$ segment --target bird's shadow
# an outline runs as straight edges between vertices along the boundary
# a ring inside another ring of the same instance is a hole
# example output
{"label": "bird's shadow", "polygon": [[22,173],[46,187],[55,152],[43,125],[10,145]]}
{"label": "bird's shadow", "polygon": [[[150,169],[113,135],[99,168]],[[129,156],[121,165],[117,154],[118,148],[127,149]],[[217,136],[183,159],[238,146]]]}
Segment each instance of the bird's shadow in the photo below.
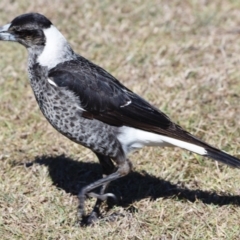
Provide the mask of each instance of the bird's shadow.
{"label": "bird's shadow", "polygon": [[[153,200],[159,198],[169,198],[179,200],[185,200],[193,202],[199,200],[206,204],[212,204],[220,206],[225,205],[235,205],[240,206],[240,196],[232,196],[225,194],[220,194],[213,192],[198,190],[192,190],[172,183],[148,174],[145,172],[139,172],[133,171],[128,175],[111,183],[108,190],[116,195],[121,200],[118,204],[126,208],[134,202],[145,198],[149,198]],[[26,164],[27,168],[34,164],[38,164],[47,166],[49,170],[49,173],[54,185],[74,195],[78,194],[81,188],[102,177],[101,174],[101,167],[98,163],[90,162],[82,162],[76,161],[64,155],[58,156],[45,156],[37,157],[33,162]]]}

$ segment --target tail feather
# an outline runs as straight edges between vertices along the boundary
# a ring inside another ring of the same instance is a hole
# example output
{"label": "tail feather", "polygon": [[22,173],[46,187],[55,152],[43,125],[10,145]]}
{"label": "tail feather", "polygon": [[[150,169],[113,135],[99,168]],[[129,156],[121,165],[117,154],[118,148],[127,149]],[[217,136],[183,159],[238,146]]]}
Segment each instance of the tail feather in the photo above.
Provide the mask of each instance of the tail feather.
{"label": "tail feather", "polygon": [[161,136],[161,139],[166,142],[175,146],[177,146],[188,150],[203,156],[208,157],[228,165],[236,168],[240,168],[240,159],[239,159],[224,152],[206,143],[192,135],[188,133],[187,134],[187,141],[184,141],[167,137],[165,136]]}
{"label": "tail feather", "polygon": [[[190,145],[186,147],[187,146],[182,147],[199,154],[205,156],[223,163],[236,168],[240,168],[240,159],[239,159],[224,152],[218,149],[199,139],[193,135],[186,131],[181,128],[182,127],[177,126],[178,132],[182,134],[179,135],[189,143],[193,144],[194,147],[190,146]],[[183,146],[177,145],[181,147]]]}
{"label": "tail feather", "polygon": [[124,126],[119,129],[118,139],[122,145],[125,153],[127,154],[130,152],[143,147],[144,146],[176,146],[185,149],[203,156],[208,157],[228,165],[233,167],[240,168],[240,159],[230,155],[214,147],[192,135],[184,130],[177,126],[175,130],[175,135],[171,136],[163,135],[159,133],[158,134],[134,128]]}
{"label": "tail feather", "polygon": [[210,148],[206,149],[207,153],[203,156],[206,156],[210,158],[214,159],[228,165],[236,168],[240,168],[240,159],[239,159],[224,152],[214,148]]}

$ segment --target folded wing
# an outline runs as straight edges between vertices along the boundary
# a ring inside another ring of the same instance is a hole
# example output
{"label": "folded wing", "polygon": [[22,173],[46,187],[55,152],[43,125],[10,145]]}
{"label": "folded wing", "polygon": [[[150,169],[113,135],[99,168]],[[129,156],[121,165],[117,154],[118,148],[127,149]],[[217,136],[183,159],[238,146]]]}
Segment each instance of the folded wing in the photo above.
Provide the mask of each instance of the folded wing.
{"label": "folded wing", "polygon": [[48,76],[58,87],[67,89],[75,94],[79,99],[81,103],[81,107],[84,111],[82,116],[91,119],[96,119],[110,125],[117,126],[127,126],[158,134],[183,141],[203,147],[206,151],[204,155],[235,167],[240,167],[240,160],[213,147],[197,138],[181,128],[180,126],[174,123],[163,113],[136,94],[129,90],[110,74],[103,69],[80,56],[76,60],[62,63],[58,65],[50,71]]}

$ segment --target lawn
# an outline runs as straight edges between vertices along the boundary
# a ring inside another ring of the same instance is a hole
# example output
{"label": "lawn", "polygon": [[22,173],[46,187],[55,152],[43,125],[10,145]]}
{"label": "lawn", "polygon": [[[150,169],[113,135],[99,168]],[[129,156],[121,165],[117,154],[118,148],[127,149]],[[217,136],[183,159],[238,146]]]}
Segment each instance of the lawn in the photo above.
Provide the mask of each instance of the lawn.
{"label": "lawn", "polygon": [[[25,48],[15,43],[0,42],[0,212],[0,239],[118,239],[240,239],[240,171],[181,149],[173,148],[145,148],[131,155],[134,168],[131,174],[111,184],[109,190],[118,196],[118,203],[108,202],[102,208],[103,218],[93,226],[81,226],[77,220],[78,192],[82,187],[101,177],[101,169],[95,156],[91,151],[68,140],[53,129],[41,114],[29,85],[27,73],[27,52]],[[15,17],[26,12],[38,12],[46,15],[68,40],[75,51],[107,70],[129,88],[143,97],[171,117],[176,123],[205,141],[231,154],[240,158],[240,0],[215,1],[201,0],[160,0],[112,1],[108,0],[96,1],[90,0],[56,1],[16,1],[0,0],[0,26],[10,22]],[[95,199],[87,199],[86,210],[90,212],[94,204]]]}

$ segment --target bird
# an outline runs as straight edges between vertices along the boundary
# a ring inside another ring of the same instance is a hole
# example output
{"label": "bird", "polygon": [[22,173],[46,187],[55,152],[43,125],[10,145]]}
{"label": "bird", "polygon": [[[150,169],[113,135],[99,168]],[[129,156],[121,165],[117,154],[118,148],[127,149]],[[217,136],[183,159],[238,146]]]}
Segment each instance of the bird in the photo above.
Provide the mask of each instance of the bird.
{"label": "bird", "polygon": [[[42,14],[31,12],[16,17],[9,23],[0,28],[0,41],[7,41],[16,42],[26,47],[28,54],[28,72],[30,84],[40,109],[44,116],[55,129],[69,139],[92,150],[97,157],[102,168],[102,178],[82,188],[78,195],[79,200],[78,213],[80,218],[87,217],[89,223],[96,221],[99,217],[100,205],[109,197],[115,198],[114,194],[105,192],[110,182],[127,175],[132,169],[132,164],[128,157],[130,153],[146,146],[173,147],[178,147],[223,163],[236,168],[240,168],[240,160],[233,156],[212,146],[193,135],[174,122],[166,115],[154,106],[126,87],[118,80],[104,69],[76,53],[62,34],[52,23],[49,19]],[[93,197],[97,199],[92,212],[87,216],[85,212],[85,205],[86,197]],[[100,187],[99,193],[92,191]]]}

